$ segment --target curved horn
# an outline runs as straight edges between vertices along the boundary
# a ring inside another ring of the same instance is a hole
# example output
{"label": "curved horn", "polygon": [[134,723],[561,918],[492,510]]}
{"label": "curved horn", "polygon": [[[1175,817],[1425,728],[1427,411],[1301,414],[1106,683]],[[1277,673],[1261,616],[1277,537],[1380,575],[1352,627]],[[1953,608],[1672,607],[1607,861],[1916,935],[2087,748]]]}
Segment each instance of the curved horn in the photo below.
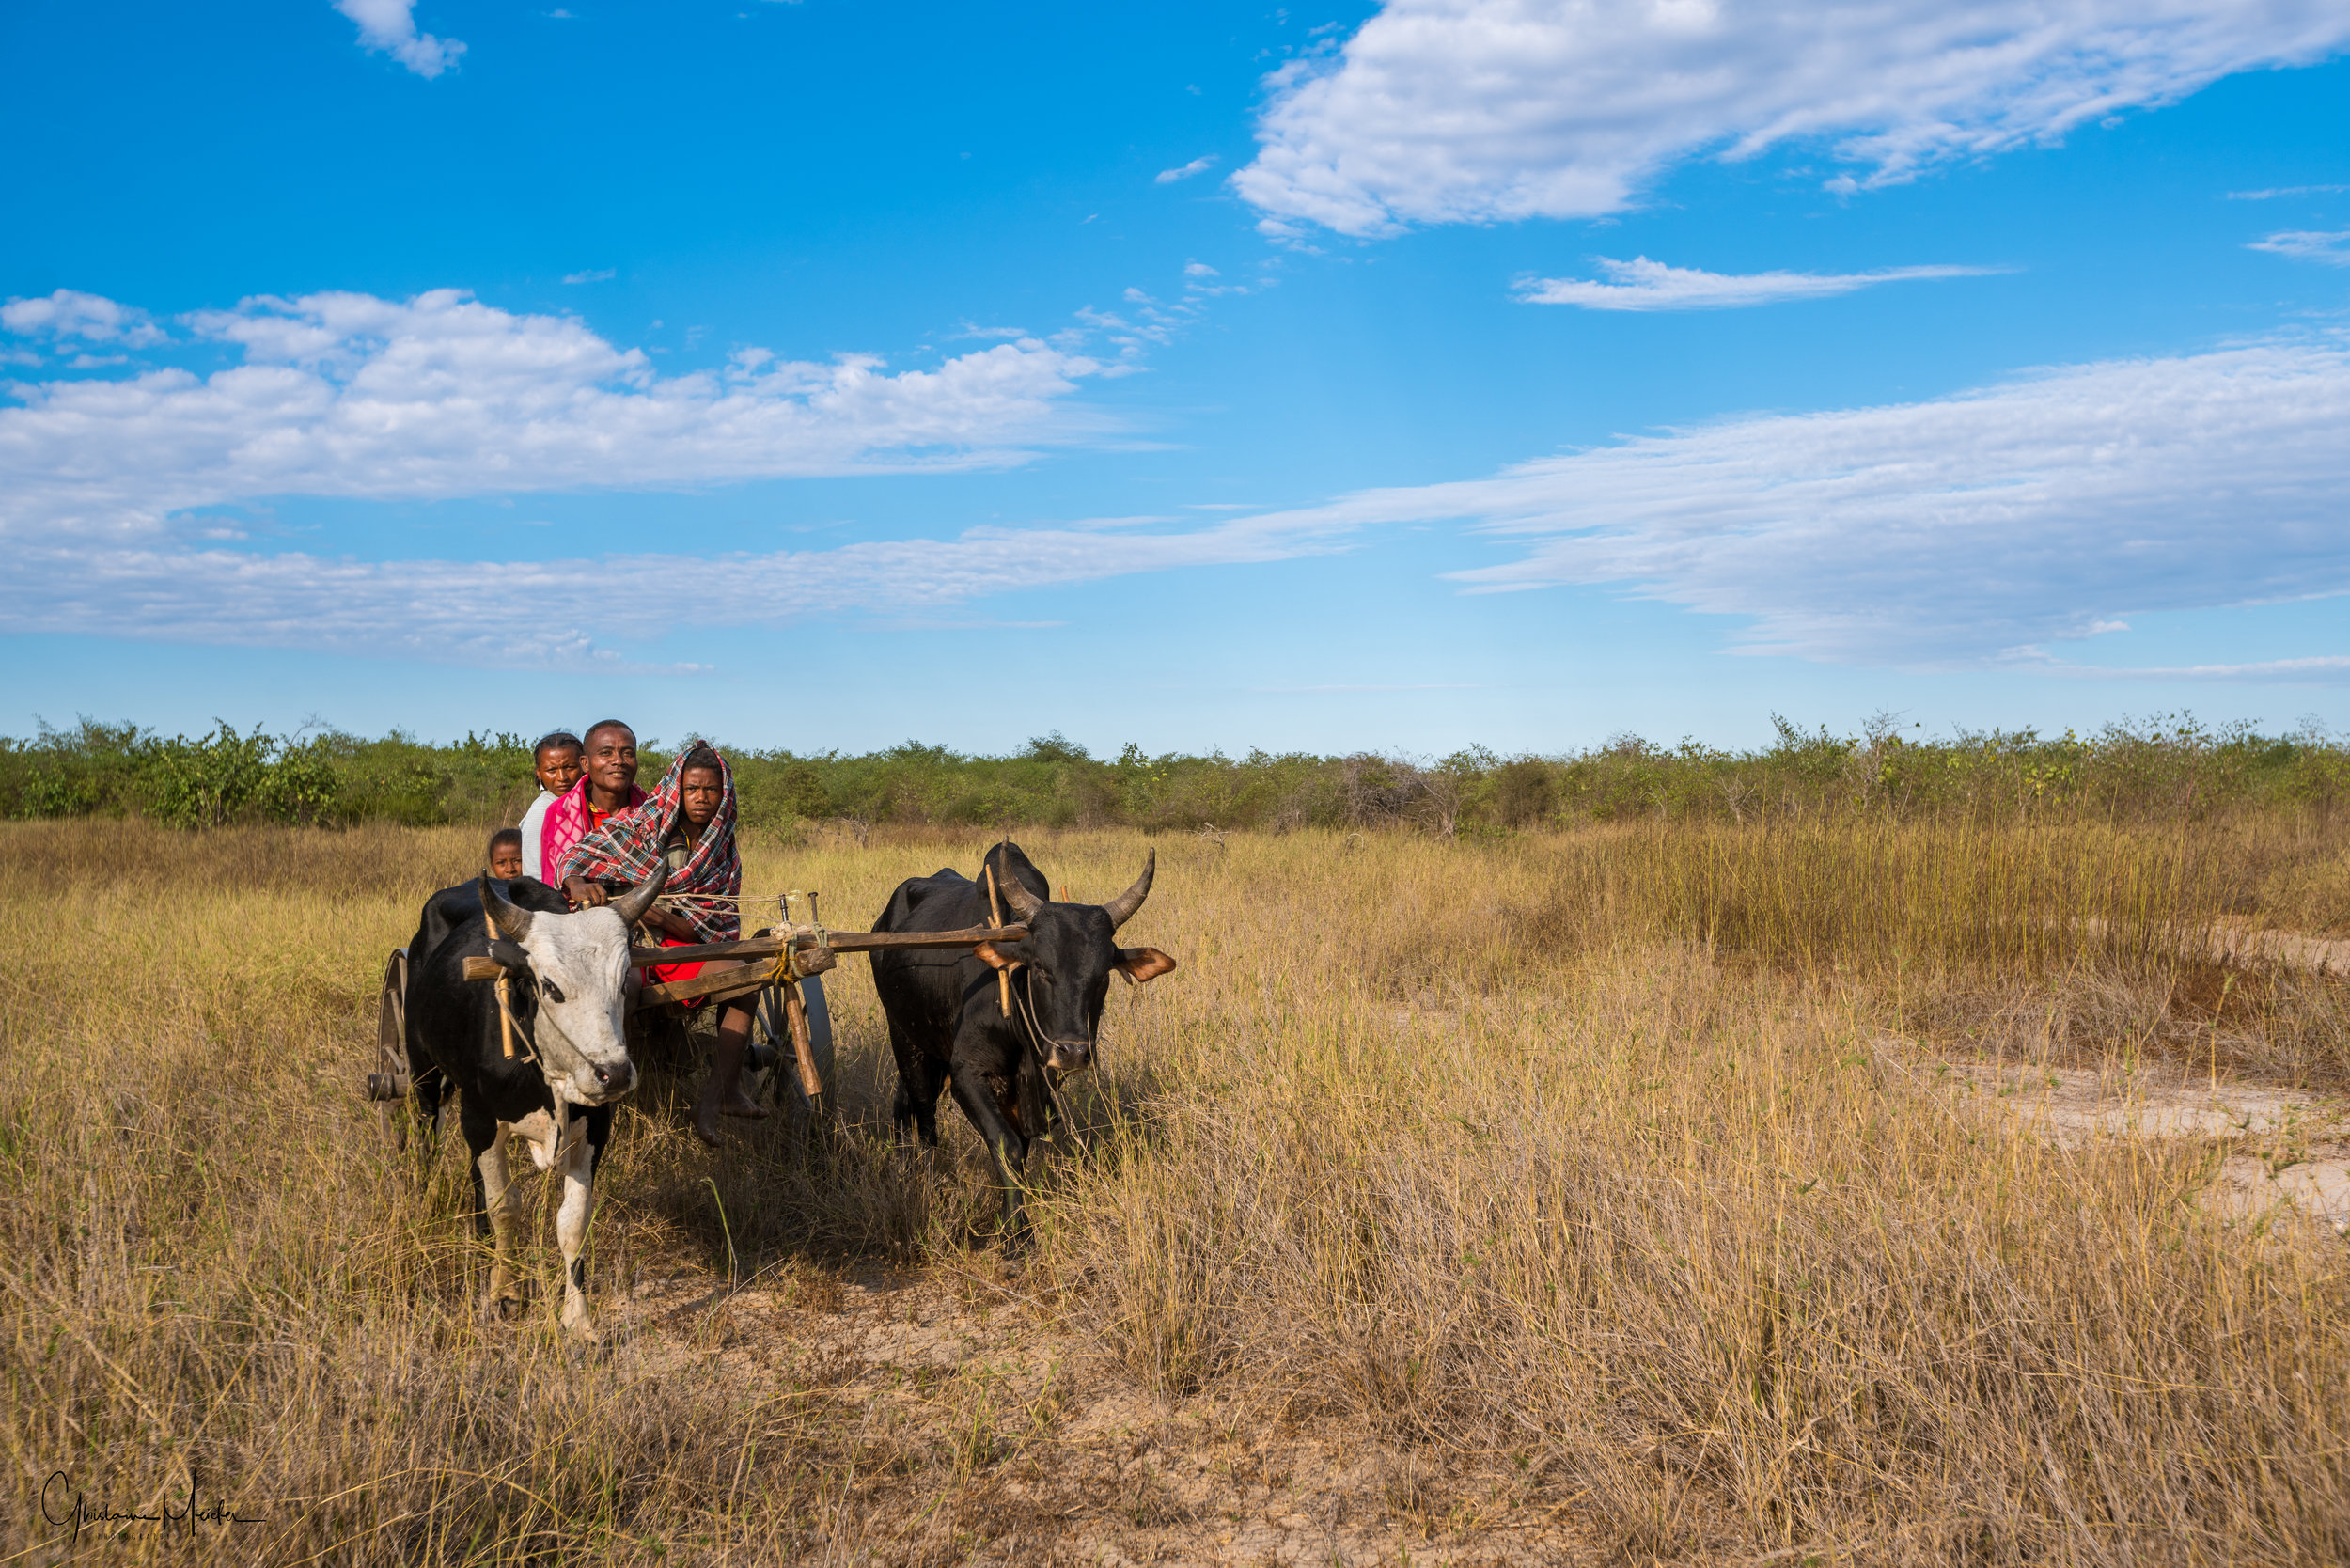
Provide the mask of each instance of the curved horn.
{"label": "curved horn", "polygon": [[532,913],[515,905],[497,889],[485,870],[479,876],[478,888],[481,904],[494,935],[518,944],[525,939],[532,922]]}
{"label": "curved horn", "polygon": [[1015,919],[1024,922],[1029,921],[1043,909],[1044,903],[1029,891],[1014,877],[1003,873],[999,866],[995,881],[1006,905]]}
{"label": "curved horn", "polygon": [[668,876],[668,866],[665,863],[658,867],[653,876],[612,901],[609,907],[619,914],[626,926],[634,927],[644,917],[663,889]]}
{"label": "curved horn", "polygon": [[1139,876],[1126,890],[1101,906],[1109,917],[1114,929],[1121,927],[1137,912],[1147,897],[1152,883],[1155,868],[1155,847],[1148,852],[1145,865]]}

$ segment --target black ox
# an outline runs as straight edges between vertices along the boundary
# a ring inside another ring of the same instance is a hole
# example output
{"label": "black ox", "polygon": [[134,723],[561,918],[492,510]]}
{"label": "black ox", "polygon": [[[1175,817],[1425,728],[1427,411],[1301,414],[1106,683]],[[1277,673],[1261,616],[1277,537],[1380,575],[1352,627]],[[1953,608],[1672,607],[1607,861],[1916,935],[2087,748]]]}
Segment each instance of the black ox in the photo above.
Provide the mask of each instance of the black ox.
{"label": "black ox", "polygon": [[[571,913],[564,896],[532,878],[500,883],[487,877],[441,891],[427,902],[412,947],[406,998],[406,1047],[417,1113],[433,1131],[447,1094],[457,1094],[460,1124],[471,1152],[477,1229],[495,1238],[488,1307],[497,1311],[516,1295],[509,1257],[521,1185],[508,1180],[507,1135],[528,1138],[539,1169],[562,1168],[564,1188],[556,1222],[566,1278],[561,1323],[572,1334],[593,1340],[580,1256],[592,1210],[594,1168],[608,1137],[613,1103],[634,1088],[637,1076],[623,1036],[631,929],[658,896],[666,871],[601,907]],[[463,979],[463,960],[487,956],[505,967],[512,1055],[494,983]]]}
{"label": "black ox", "polygon": [[[1003,1183],[1006,1242],[1015,1245],[1026,1230],[1019,1181],[1029,1147],[1046,1129],[1048,1083],[1089,1064],[1112,972],[1143,982],[1177,967],[1174,959],[1152,948],[1119,948],[1114,934],[1142,905],[1154,877],[1155,851],[1132,886],[1105,904],[1053,902],[1046,880],[1019,848],[1006,840],[985,856],[1007,917],[1028,926],[1027,938],[967,949],[878,949],[871,958],[875,985],[887,1018],[900,1079],[892,1112],[901,1137],[915,1130],[925,1146],[937,1146],[936,1101],[946,1086],[988,1145]],[[995,924],[986,886],[949,869],[900,884],[874,927],[879,932],[946,932]],[[999,1000],[998,970],[1010,970],[1011,1011],[1008,1016]]]}

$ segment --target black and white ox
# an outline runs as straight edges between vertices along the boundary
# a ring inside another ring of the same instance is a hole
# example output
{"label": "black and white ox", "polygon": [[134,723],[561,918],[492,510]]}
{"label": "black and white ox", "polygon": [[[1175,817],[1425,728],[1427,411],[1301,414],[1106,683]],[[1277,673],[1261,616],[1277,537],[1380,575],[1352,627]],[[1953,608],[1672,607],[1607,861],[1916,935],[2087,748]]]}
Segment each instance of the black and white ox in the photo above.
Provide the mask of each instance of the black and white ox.
{"label": "black and white ox", "polygon": [[[458,1095],[460,1123],[472,1155],[476,1227],[495,1239],[488,1308],[496,1312],[517,1296],[509,1258],[523,1186],[508,1179],[508,1137],[524,1137],[540,1171],[561,1168],[564,1187],[556,1222],[564,1270],[563,1327],[579,1338],[596,1338],[586,1299],[582,1249],[592,1212],[594,1169],[608,1135],[613,1105],[638,1081],[623,1039],[631,929],[658,897],[666,870],[603,906],[571,913],[562,895],[532,878],[500,883],[486,876],[440,892],[427,902],[413,944],[406,998],[406,1046],[417,1112],[434,1131],[447,1093]],[[496,985],[462,978],[463,960],[487,956],[504,967],[514,1055],[508,1057]]]}
{"label": "black and white ox", "polygon": [[[937,1146],[936,1102],[946,1087],[988,1145],[1004,1184],[1005,1241],[1016,1246],[1026,1231],[1019,1181],[1029,1146],[1046,1131],[1049,1083],[1089,1065],[1111,975],[1141,982],[1176,968],[1176,961],[1155,949],[1118,947],[1114,933],[1139,910],[1152,884],[1155,851],[1132,886],[1105,904],[1052,902],[1045,879],[1018,847],[1006,840],[985,856],[1007,917],[1028,927],[1027,938],[964,949],[878,949],[871,955],[875,985],[886,1016],[900,1081],[892,1111],[901,1137],[915,1131],[927,1147]],[[874,929],[880,932],[946,932],[994,924],[986,887],[948,868],[899,885]],[[998,970],[1010,970],[1012,1006],[1008,1015],[999,998]]]}

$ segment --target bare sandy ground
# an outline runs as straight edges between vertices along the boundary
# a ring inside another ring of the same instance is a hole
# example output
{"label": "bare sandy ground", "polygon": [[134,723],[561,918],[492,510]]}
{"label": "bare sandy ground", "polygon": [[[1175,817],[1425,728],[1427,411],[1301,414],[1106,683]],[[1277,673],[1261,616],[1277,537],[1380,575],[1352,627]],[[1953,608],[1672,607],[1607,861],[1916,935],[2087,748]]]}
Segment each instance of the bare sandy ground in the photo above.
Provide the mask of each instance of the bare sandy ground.
{"label": "bare sandy ground", "polygon": [[[1166,1401],[1149,1393],[1100,1349],[984,1268],[970,1277],[804,1274],[780,1285],[723,1291],[703,1276],[640,1282],[628,1300],[606,1307],[607,1347],[649,1372],[733,1378],[749,1398],[817,1390],[857,1427],[865,1474],[842,1477],[839,1503],[818,1527],[816,1560],[1141,1564],[1554,1564],[1602,1560],[1602,1553],[1556,1501],[1536,1500],[1541,1480],[1477,1456],[1405,1454],[1355,1428],[1287,1419],[1281,1410],[1244,1400]],[[933,1480],[904,1479],[906,1455],[945,1450],[963,1473],[946,1497]]]}
{"label": "bare sandy ground", "polygon": [[2079,1147],[2100,1138],[2215,1140],[2246,1146],[2222,1159],[2210,1192],[2215,1210],[2232,1223],[2275,1226],[2293,1220],[2308,1220],[2339,1235],[2350,1232],[2350,1102],[2304,1090],[2240,1082],[2161,1062],[2132,1071],[1946,1060],[1927,1064],[1927,1078],[1969,1109],[2010,1117],[2062,1147]]}

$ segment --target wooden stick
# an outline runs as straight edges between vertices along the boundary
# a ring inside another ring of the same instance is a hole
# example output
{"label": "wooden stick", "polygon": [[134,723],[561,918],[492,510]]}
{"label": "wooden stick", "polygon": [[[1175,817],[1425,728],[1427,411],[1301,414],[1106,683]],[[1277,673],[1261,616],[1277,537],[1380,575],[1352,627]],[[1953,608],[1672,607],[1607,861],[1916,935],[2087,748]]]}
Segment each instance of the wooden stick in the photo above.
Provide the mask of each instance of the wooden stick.
{"label": "wooden stick", "polygon": [[[949,932],[829,932],[827,944],[838,952],[968,948],[983,942],[1016,941],[1030,934],[1025,923]],[[641,966],[699,962],[721,958],[771,958],[791,945],[812,943],[813,938],[804,933],[794,935],[744,938],[739,941],[674,948],[633,948],[630,963]]]}
{"label": "wooden stick", "polygon": [[501,1021],[501,1035],[503,1053],[506,1059],[513,1059],[512,1024],[509,999],[509,980],[502,967],[495,980],[495,996]]}
{"label": "wooden stick", "polygon": [[782,986],[784,1009],[796,1057],[803,1090],[813,1106],[819,1104],[824,1091],[824,1085],[815,1058],[806,1002],[798,980],[786,980]]}
{"label": "wooden stick", "polygon": [[[982,864],[991,909],[991,917],[996,926],[1003,926],[1002,913],[992,865]],[[1003,1017],[1009,1019],[1011,1015],[1011,1000],[1010,987],[1010,973],[1008,967],[998,967],[996,973],[998,981],[999,1004]]]}

